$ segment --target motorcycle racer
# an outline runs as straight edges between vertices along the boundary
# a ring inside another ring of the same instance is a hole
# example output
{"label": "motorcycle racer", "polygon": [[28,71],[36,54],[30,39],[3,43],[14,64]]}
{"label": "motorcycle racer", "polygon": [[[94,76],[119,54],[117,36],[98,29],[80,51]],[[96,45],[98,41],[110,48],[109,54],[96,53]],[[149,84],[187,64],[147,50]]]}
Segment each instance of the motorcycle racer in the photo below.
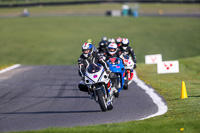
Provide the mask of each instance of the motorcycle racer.
{"label": "motorcycle racer", "polygon": [[110,59],[108,58],[119,57],[120,57],[120,54],[118,50],[117,44],[113,42],[114,43],[110,43],[107,48],[107,51],[105,55],[106,59],[106,61]]}
{"label": "motorcycle racer", "polygon": [[[88,88],[87,87],[83,81],[84,81],[86,69],[89,65],[90,64],[94,63],[98,63],[102,64],[106,71],[106,72],[110,74],[111,72],[107,64],[104,60],[103,57],[100,57],[97,52],[94,51],[94,46],[90,43],[84,43],[82,46],[82,53],[79,59],[78,58],[78,62],[79,70],[78,68],[79,74],[82,78],[82,79],[79,83],[78,87],[80,90],[81,91],[88,92]],[[117,90],[113,88],[115,93]]]}
{"label": "motorcycle racer", "polygon": [[122,54],[127,55],[131,55],[132,59],[134,63],[134,69],[137,67],[136,62],[136,56],[134,52],[133,47],[132,49],[129,45],[129,41],[128,38],[123,38],[122,40],[122,44],[119,48],[119,53]]}
{"label": "motorcycle racer", "polygon": [[118,47],[119,48],[122,44],[122,38],[121,37],[117,37],[116,39],[116,43]]}
{"label": "motorcycle racer", "polygon": [[108,41],[106,36],[103,36],[101,41],[103,41],[107,43],[107,41]]}
{"label": "motorcycle racer", "polygon": [[[122,44],[119,49],[119,50],[122,56],[123,55],[128,55],[129,56],[130,54],[134,63],[134,68],[135,70],[137,66],[136,61],[136,56],[134,52],[133,47],[132,49],[129,45],[129,41],[128,38],[123,38],[122,40]],[[130,71],[131,75],[131,80],[133,77],[133,70]]]}
{"label": "motorcycle racer", "polygon": [[105,55],[107,51],[107,43],[104,41],[100,41],[99,44],[99,48],[98,46],[97,51],[101,56],[105,56]]}
{"label": "motorcycle racer", "polygon": [[[111,58],[117,57],[120,58],[121,57],[117,47],[117,44],[113,42],[114,43],[110,43],[107,48],[107,53],[105,54],[106,60],[107,61]],[[111,81],[112,81],[114,87],[117,88],[117,83],[116,85],[117,81],[117,77],[115,73],[112,73]]]}
{"label": "motorcycle racer", "polygon": [[109,38],[108,41],[108,45],[111,43],[115,43],[115,39],[113,38]]}

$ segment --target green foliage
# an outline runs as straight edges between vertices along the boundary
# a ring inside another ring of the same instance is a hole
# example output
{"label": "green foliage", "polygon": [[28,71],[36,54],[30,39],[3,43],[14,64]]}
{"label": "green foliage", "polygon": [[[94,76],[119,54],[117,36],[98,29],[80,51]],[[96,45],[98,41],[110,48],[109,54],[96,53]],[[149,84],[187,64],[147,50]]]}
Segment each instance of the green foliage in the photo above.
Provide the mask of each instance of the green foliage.
{"label": "green foliage", "polygon": [[[149,84],[160,94],[165,98],[168,104],[168,112],[164,115],[158,118],[159,119],[165,123],[167,120],[167,125],[171,128],[169,129],[174,129],[171,127],[177,127],[179,126],[183,128],[187,129],[187,132],[199,132],[200,130],[199,126],[200,116],[200,110],[199,105],[200,101],[199,96],[200,98],[200,92],[199,88],[200,84],[200,68],[198,67],[200,64],[199,59],[200,61],[200,56],[196,56],[196,57],[187,58],[179,60],[180,66],[180,72],[177,74],[157,74],[156,71],[156,65],[151,65],[139,64],[137,70],[139,77],[140,78],[148,84]],[[188,97],[189,98],[180,100],[181,93],[182,81],[185,81]]]}

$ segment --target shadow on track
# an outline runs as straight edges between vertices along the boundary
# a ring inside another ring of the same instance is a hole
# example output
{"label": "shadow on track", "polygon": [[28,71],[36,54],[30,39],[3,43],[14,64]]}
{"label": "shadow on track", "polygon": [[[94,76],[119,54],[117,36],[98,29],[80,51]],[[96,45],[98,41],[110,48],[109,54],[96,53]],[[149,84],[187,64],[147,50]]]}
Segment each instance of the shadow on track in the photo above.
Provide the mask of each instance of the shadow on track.
{"label": "shadow on track", "polygon": [[32,112],[12,112],[0,113],[1,114],[5,114],[3,115],[8,114],[23,114],[21,115],[28,114],[61,114],[65,113],[63,114],[74,113],[90,113],[101,112],[101,110],[84,110],[82,111],[46,111]]}
{"label": "shadow on track", "polygon": [[78,98],[82,99],[80,98],[85,98],[89,99],[89,96],[48,96],[50,97],[47,96],[45,97],[31,97],[34,98],[71,98],[69,99],[73,98],[71,99],[75,98],[74,99]]}

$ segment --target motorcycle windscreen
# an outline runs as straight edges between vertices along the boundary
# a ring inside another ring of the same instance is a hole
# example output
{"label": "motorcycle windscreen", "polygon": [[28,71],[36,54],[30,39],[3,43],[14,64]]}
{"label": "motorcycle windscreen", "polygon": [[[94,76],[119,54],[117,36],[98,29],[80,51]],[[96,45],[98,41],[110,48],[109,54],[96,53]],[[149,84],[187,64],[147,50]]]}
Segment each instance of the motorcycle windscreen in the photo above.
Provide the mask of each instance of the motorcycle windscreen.
{"label": "motorcycle windscreen", "polygon": [[120,62],[119,58],[110,58],[108,62],[109,62],[109,64],[115,65],[116,64],[120,64]]}
{"label": "motorcycle windscreen", "polygon": [[123,55],[124,59],[125,59],[129,60],[129,56],[127,55]]}
{"label": "motorcycle windscreen", "polygon": [[124,59],[123,60],[124,65],[127,65],[129,60],[129,56],[127,55],[123,55]]}
{"label": "motorcycle windscreen", "polygon": [[95,64],[90,64],[87,69],[87,72],[90,73],[95,73],[100,71],[102,66],[102,65],[97,63]]}

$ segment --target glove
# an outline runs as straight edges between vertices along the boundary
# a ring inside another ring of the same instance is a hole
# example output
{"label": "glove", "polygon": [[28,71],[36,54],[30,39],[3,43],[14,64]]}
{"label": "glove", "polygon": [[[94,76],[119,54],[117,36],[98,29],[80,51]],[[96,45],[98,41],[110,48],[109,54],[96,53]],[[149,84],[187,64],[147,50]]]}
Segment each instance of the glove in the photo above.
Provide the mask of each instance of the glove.
{"label": "glove", "polygon": [[106,72],[108,74],[112,73],[111,72],[110,69],[107,69]]}
{"label": "glove", "polygon": [[115,78],[115,73],[111,72],[109,75],[109,78]]}
{"label": "glove", "polygon": [[134,66],[134,70],[137,66],[137,65],[135,62]]}
{"label": "glove", "polygon": [[119,56],[123,61],[124,59],[124,53],[123,53]]}

